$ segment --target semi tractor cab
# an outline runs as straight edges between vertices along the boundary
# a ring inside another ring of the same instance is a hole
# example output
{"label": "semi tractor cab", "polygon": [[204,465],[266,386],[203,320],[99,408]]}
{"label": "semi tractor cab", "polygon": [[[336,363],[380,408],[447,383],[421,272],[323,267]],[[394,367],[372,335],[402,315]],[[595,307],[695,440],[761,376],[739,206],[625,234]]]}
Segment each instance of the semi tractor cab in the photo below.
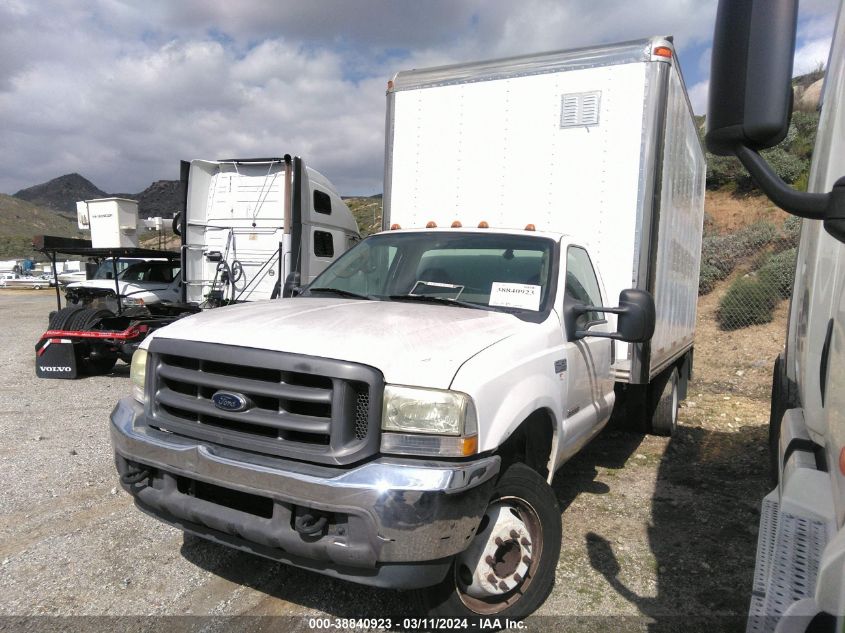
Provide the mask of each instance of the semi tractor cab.
{"label": "semi tractor cab", "polygon": [[720,1],[714,41],[706,142],[713,153],[737,155],[761,188],[779,207],[803,219],[785,348],[774,364],[770,425],[771,469],[776,486],[762,501],[757,558],[747,631],[842,631],[845,626],[845,300],[845,84],[845,20],[840,6],[826,72],[818,127],[807,192],[799,192],[785,185],[757,152],[780,142],[788,131],[792,100],[791,75],[795,44],[798,3],[794,0]]}
{"label": "semi tractor cab", "polygon": [[[153,333],[132,358],[132,394],[116,404],[110,426],[120,480],[141,510],[189,533],[235,548],[361,584],[417,591],[426,612],[440,615],[524,617],[538,608],[552,589],[561,541],[561,513],[550,484],[556,470],[600,432],[614,412],[634,427],[671,434],[691,367],[703,213],[704,159],[671,40],[661,36],[631,43],[398,73],[388,87],[384,231],[357,244],[289,299],[230,306],[181,319]],[[306,225],[305,203],[317,198],[318,181],[292,178],[306,236],[325,229]],[[303,281],[314,272],[293,254],[286,279]]]}
{"label": "semi tractor cab", "polygon": [[240,301],[253,301],[290,295],[292,288],[310,282],[338,256],[360,240],[356,221],[334,187],[326,177],[306,165],[301,158],[287,155],[282,158],[219,160],[182,162],[182,175],[187,195],[185,211],[174,220],[174,226],[181,235],[185,302],[213,306]]}
{"label": "semi tractor cab", "polygon": [[[185,208],[173,219],[173,230],[181,236],[180,253],[136,249],[137,202],[119,199],[88,201],[79,205],[80,226],[90,227],[94,242],[40,236],[38,248],[55,260],[57,252],[100,258],[112,273],[109,279],[89,281],[68,285],[64,309],[57,290],[57,310],[50,315],[49,328],[36,343],[36,375],[45,378],[74,378],[82,374],[100,374],[109,371],[119,359],[129,361],[136,348],[151,332],[189,314],[229,304],[272,299],[291,294],[292,288],[310,281],[360,239],[356,221],[330,181],[299,158],[286,155],[282,158],[182,161],[181,173],[186,193]],[[124,270],[119,271],[120,258],[143,257]]]}

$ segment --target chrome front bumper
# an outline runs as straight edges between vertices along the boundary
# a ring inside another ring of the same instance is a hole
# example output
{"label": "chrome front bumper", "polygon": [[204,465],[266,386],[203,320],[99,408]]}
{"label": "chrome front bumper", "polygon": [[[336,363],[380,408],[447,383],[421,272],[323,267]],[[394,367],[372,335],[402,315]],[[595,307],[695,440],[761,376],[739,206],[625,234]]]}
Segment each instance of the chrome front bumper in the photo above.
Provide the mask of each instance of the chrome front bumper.
{"label": "chrome front bumper", "polygon": [[[142,405],[129,397],[120,401],[112,412],[110,429],[118,469],[122,474],[138,465],[152,469],[153,475],[137,484],[123,484],[141,510],[182,529],[233,547],[332,576],[381,587],[412,588],[438,583],[446,572],[452,556],[464,550],[478,526],[489,499],[500,464],[497,455],[463,463],[381,458],[354,468],[317,466],[210,445],[148,427]],[[293,528],[296,517],[307,510],[323,513],[329,518],[326,530],[315,536],[305,536]],[[259,500],[268,511],[255,514],[231,502],[229,490],[247,500]],[[196,482],[202,482],[204,495],[195,494]]]}

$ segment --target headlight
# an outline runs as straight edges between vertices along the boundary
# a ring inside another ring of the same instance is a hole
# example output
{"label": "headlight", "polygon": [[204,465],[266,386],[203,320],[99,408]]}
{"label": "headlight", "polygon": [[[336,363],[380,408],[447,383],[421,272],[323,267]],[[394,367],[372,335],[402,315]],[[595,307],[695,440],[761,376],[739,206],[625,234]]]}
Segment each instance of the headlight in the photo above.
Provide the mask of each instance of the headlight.
{"label": "headlight", "polygon": [[466,456],[477,452],[477,424],[474,404],[469,396],[460,392],[385,385],[382,420],[382,451],[386,453],[440,456]]}
{"label": "headlight", "polygon": [[132,386],[132,396],[141,403],[145,403],[145,391],[144,391],[146,371],[148,352],[144,349],[137,349],[132,356],[130,371],[130,379]]}
{"label": "headlight", "polygon": [[124,297],[120,300],[124,306],[141,306],[145,305],[144,299],[137,297]]}

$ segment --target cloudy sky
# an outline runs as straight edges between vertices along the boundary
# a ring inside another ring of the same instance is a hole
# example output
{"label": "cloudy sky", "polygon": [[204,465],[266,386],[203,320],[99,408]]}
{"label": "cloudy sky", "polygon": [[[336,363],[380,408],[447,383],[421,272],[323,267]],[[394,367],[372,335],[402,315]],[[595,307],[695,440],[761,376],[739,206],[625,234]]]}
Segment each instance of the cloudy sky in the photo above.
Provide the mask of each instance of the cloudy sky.
{"label": "cloudy sky", "polygon": [[[709,71],[709,55],[716,4],[714,0],[250,0],[1,0],[0,15],[0,192],[11,193],[66,173],[79,172],[107,192],[138,192],[157,179],[177,179],[179,159],[298,155],[329,177],[344,195],[367,195],[382,191],[385,82],[399,70],[635,39],[651,35],[673,34],[695,111],[704,114]],[[795,74],[826,63],[838,0],[802,0]]]}

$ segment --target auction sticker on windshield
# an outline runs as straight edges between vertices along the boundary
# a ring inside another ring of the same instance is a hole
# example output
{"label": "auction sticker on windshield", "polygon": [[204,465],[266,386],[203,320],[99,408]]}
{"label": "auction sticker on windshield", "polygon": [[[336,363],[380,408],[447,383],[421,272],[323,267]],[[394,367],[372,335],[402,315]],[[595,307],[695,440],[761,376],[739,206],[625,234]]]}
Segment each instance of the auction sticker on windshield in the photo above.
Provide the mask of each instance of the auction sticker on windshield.
{"label": "auction sticker on windshield", "polygon": [[489,306],[520,308],[535,311],[539,311],[540,307],[541,291],[541,286],[537,285],[494,282],[492,285],[489,302]]}

